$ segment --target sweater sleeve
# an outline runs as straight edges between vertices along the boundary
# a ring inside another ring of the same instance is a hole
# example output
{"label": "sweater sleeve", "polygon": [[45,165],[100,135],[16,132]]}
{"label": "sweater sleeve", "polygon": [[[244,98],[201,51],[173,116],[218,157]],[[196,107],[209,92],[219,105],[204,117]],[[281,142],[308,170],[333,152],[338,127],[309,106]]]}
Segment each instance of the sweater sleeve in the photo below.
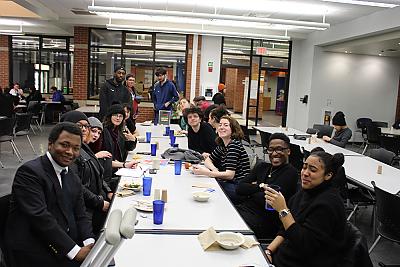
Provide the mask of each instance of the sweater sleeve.
{"label": "sweater sleeve", "polygon": [[[263,161],[261,161],[252,169],[249,175],[248,175],[240,181],[237,187],[236,192],[238,195],[249,196],[256,193],[260,192],[264,192],[263,191],[259,186],[260,183],[264,182],[265,178],[265,174],[268,167],[267,163]],[[253,182],[257,182],[254,185]]]}
{"label": "sweater sleeve", "polygon": [[352,131],[348,128],[345,129],[347,130],[345,130],[337,137],[334,136],[329,142],[337,146],[341,147],[345,147],[348,142],[350,139],[352,135]]}

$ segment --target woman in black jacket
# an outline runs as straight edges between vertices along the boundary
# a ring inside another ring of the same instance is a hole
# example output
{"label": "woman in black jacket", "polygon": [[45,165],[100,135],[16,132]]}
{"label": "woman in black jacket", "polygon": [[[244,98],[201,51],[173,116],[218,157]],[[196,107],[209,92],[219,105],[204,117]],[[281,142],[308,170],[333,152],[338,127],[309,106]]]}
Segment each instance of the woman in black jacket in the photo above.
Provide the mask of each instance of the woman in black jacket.
{"label": "woman in black jacket", "polygon": [[344,158],[343,154],[339,154],[331,155],[325,152],[314,152],[306,159],[301,172],[301,183],[302,189],[291,198],[288,207],[283,195],[266,186],[266,200],[274,209],[278,211],[280,219],[283,225],[283,229],[273,241],[268,246],[266,251],[275,266],[280,267],[289,267],[336,266],[342,255],[341,251],[343,248],[345,241],[344,235],[346,222],[344,206],[338,190],[332,185],[331,180],[335,175],[340,166],[344,163]]}
{"label": "woman in black jacket", "polygon": [[108,110],[103,123],[104,128],[103,133],[102,150],[109,151],[112,155],[112,162],[113,172],[117,171],[117,168],[133,168],[136,166],[137,162],[133,160],[128,162],[125,162],[128,152],[133,150],[135,143],[136,138],[130,134],[123,133],[124,125],[125,112],[122,105],[118,104],[113,104]]}
{"label": "woman in black jacket", "polygon": [[79,156],[70,167],[72,171],[76,173],[80,177],[83,188],[83,195],[87,212],[92,222],[93,233],[98,235],[103,226],[105,221],[112,197],[113,193],[104,180],[104,171],[102,166],[88,145],[91,139],[90,135],[89,122],[87,117],[84,113],[77,111],[71,111],[66,113],[61,117],[61,121],[65,121],[75,123],[81,128],[82,134],[82,143]]}

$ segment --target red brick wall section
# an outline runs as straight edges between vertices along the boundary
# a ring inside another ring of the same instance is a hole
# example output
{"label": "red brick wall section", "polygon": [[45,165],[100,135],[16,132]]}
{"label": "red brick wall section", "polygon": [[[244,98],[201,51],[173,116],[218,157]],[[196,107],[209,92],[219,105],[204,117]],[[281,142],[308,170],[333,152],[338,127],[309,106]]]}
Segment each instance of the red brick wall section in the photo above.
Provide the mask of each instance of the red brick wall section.
{"label": "red brick wall section", "polygon": [[200,73],[201,55],[202,37],[203,36],[198,36],[198,46],[197,57],[196,74],[196,81],[195,92],[195,96],[197,96],[201,95],[200,90]]}
{"label": "red brick wall section", "polygon": [[243,112],[244,90],[244,86],[243,82],[245,79],[245,78],[249,76],[249,70],[245,69],[238,69],[237,72],[237,76],[234,94],[234,101],[233,106],[234,112]]}
{"label": "red brick wall section", "polygon": [[89,29],[86,27],[82,27],[74,26],[74,53],[73,76],[73,98],[76,100],[87,100],[88,75],[89,68],[88,61],[89,36]]}
{"label": "red brick wall section", "polygon": [[226,72],[225,76],[226,84],[225,82],[226,87],[225,100],[226,100],[227,108],[233,108],[234,98],[235,89],[236,85],[237,73],[237,69],[231,68],[226,68],[225,71]]}
{"label": "red brick wall section", "polygon": [[137,119],[136,122],[140,123],[146,121],[153,120],[154,116],[154,111],[152,107],[140,107],[139,114]]}
{"label": "red brick wall section", "polygon": [[0,86],[3,88],[9,86],[9,36],[4,35],[0,35]]}

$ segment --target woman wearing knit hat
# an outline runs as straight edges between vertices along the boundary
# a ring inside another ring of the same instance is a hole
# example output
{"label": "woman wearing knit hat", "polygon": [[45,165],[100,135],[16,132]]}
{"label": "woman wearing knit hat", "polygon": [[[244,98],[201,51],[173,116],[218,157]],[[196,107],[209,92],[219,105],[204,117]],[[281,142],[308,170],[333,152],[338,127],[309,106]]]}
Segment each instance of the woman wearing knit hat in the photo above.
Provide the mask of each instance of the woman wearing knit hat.
{"label": "woman wearing knit hat", "polygon": [[347,127],[344,113],[342,111],[338,111],[334,116],[332,120],[332,123],[335,129],[335,133],[333,137],[323,136],[323,140],[325,141],[341,147],[345,147],[352,135],[352,133],[351,129]]}
{"label": "woman wearing knit hat", "polygon": [[83,193],[86,209],[88,216],[91,220],[94,234],[98,234],[102,228],[105,221],[110,204],[111,199],[113,194],[111,189],[104,181],[104,168],[88,145],[91,141],[90,134],[90,125],[87,116],[82,112],[74,110],[66,113],[61,117],[61,121],[71,122],[76,124],[81,128],[82,134],[82,144],[79,156],[69,168],[80,177],[83,188]]}
{"label": "woman wearing knit hat", "polygon": [[135,142],[128,135],[124,135],[123,131],[124,129],[124,124],[125,112],[122,105],[118,104],[113,104],[108,110],[103,123],[104,128],[103,135],[103,144],[102,148],[112,154],[112,162],[113,172],[117,171],[117,168],[132,168],[136,167],[137,162],[133,160],[129,162],[125,162],[128,152],[129,151],[133,150]]}

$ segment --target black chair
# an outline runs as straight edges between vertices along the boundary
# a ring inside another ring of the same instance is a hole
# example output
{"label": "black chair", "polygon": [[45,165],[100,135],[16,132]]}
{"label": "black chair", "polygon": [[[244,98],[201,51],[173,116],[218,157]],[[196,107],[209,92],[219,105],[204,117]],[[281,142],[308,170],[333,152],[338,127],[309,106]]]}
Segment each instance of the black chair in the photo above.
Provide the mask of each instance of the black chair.
{"label": "black chair", "polygon": [[263,148],[264,160],[266,160],[266,155],[268,154],[266,150],[267,150],[268,146],[269,139],[271,135],[271,133],[260,131],[259,131],[261,139],[261,147]]}
{"label": "black chair", "polygon": [[363,147],[365,144],[366,146],[367,138],[367,130],[366,126],[371,123],[372,123],[372,119],[368,118],[358,118],[356,121],[356,125],[358,129],[357,128],[356,132],[360,132],[363,139],[363,142],[360,147]]}
{"label": "black chair", "polygon": [[31,141],[29,136],[30,124],[33,114],[27,113],[16,113],[16,125],[14,131],[14,135],[15,137],[20,136],[26,136],[29,143],[31,147],[33,152],[35,155],[37,154]]}
{"label": "black chair", "polygon": [[253,155],[256,155],[255,148],[257,147],[261,147],[261,144],[254,140],[251,140],[250,137],[250,132],[246,126],[240,125],[242,130],[244,134],[244,139],[243,137],[242,143],[243,145],[249,147],[252,151]]}
{"label": "black chair", "polygon": [[[31,119],[36,127],[38,128],[41,133],[42,131],[41,125],[40,123],[42,116],[42,106],[40,102],[38,101],[30,101],[28,104],[27,112],[32,114],[32,118]],[[35,135],[36,134],[34,131],[34,130],[32,127],[32,129]]]}
{"label": "black chair", "polygon": [[380,137],[380,146],[390,151],[391,151],[397,155],[399,155],[400,149],[400,138],[398,137],[393,136],[389,136],[381,134]]}
{"label": "black chair", "polygon": [[[17,147],[14,141],[14,132],[15,118],[6,118],[0,120],[1,127],[0,128],[0,144],[4,142],[10,142],[13,151],[17,158],[19,162],[22,162],[22,156],[21,156]],[[4,168],[3,164],[1,163],[2,168]]]}
{"label": "black chair", "polygon": [[293,166],[300,172],[303,166],[303,163],[304,155],[299,145],[294,144],[290,144],[290,150],[289,161],[291,164]]}
{"label": "black chair", "polygon": [[0,215],[1,213],[0,220],[0,254],[3,258],[0,258],[0,266],[2,267],[6,266],[7,260],[4,253],[5,253],[5,246],[4,239],[6,222],[8,217],[11,194],[3,195],[0,199]]}
{"label": "black chair", "polygon": [[378,148],[376,149],[371,149],[369,152],[369,156],[372,158],[389,165],[392,165],[393,161],[396,156],[396,155],[394,152],[386,150],[385,148]]}
{"label": "black chair", "polygon": [[351,223],[347,221],[345,231],[345,243],[344,248],[342,252],[343,257],[337,266],[346,267],[371,267],[373,266],[370,258],[368,252],[367,242],[366,239],[360,230]]}
{"label": "black chair", "polygon": [[378,126],[377,128],[373,123],[371,123],[367,125],[367,143],[362,153],[363,155],[367,151],[368,147],[372,146],[379,147],[380,142],[381,130]]}
{"label": "black chair", "polygon": [[[373,180],[372,184],[376,195],[376,210],[377,230],[378,236],[369,250],[369,253],[371,253],[379,241],[382,237],[390,241],[400,244],[400,214],[397,209],[400,205],[400,196],[398,195],[389,193],[376,186],[375,182]],[[399,264],[393,265],[389,265],[379,264],[382,266],[399,266]]]}
{"label": "black chair", "polygon": [[318,124],[314,124],[312,128],[318,130],[317,135],[318,138],[323,138],[321,137],[326,136],[331,137],[334,129],[334,127],[329,125]]}
{"label": "black chair", "polygon": [[383,128],[388,128],[388,122],[376,121],[372,121],[372,124],[376,126],[376,127]]}

